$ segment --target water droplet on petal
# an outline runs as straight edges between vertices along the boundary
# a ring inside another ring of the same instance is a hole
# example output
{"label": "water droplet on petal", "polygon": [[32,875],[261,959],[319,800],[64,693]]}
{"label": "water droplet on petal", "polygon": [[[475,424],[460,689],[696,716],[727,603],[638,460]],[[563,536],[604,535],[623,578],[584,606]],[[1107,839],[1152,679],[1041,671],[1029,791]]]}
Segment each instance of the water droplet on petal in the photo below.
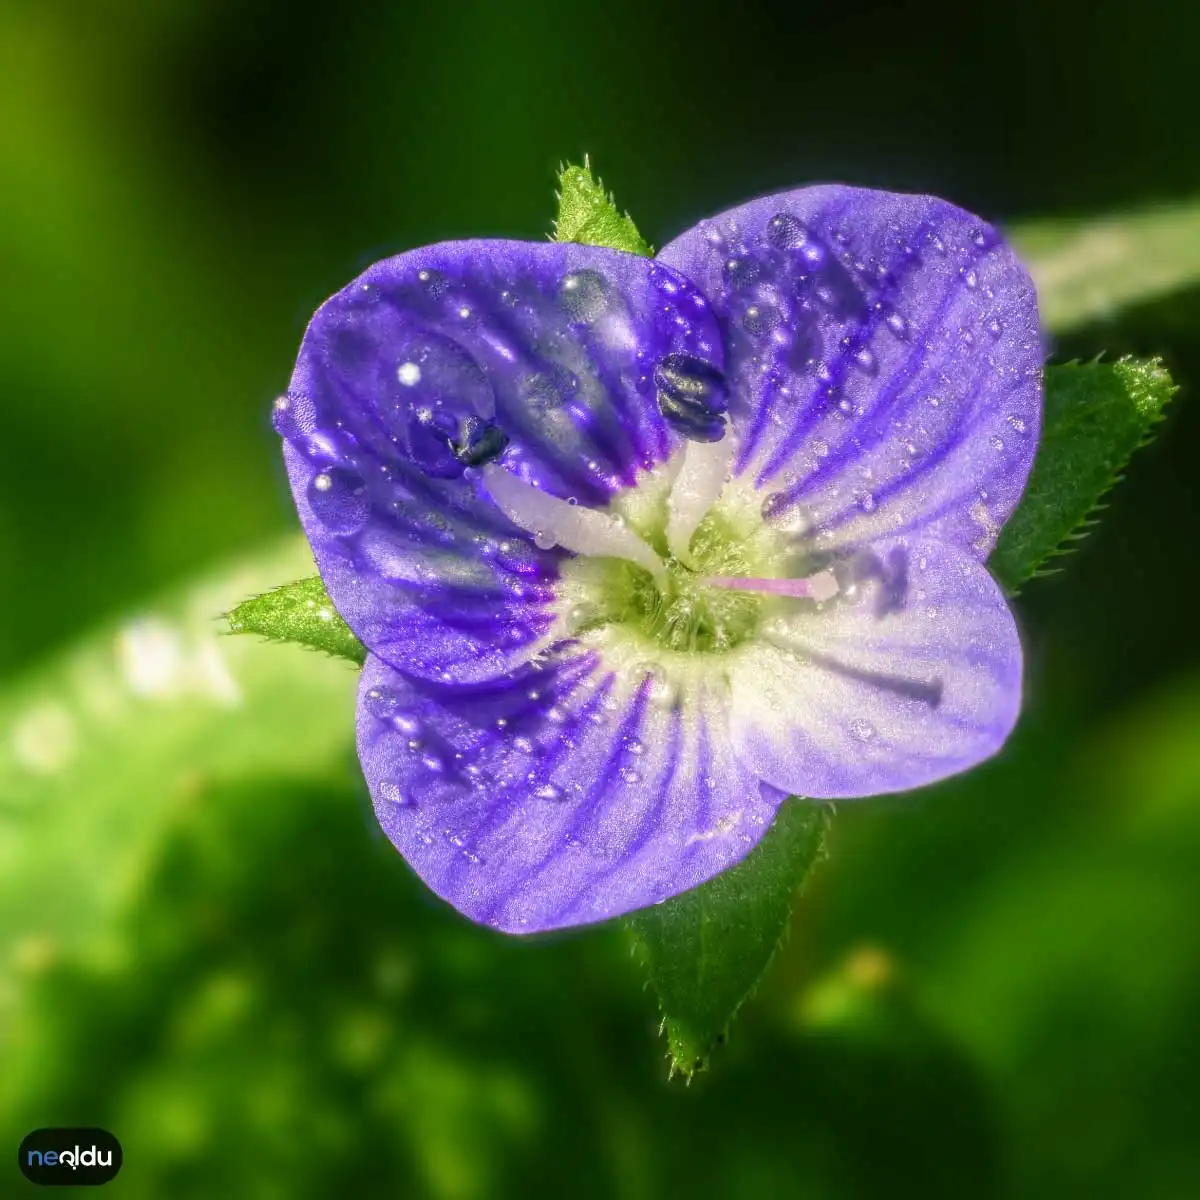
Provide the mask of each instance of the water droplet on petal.
{"label": "water droplet on petal", "polygon": [[418,715],[410,710],[397,709],[392,711],[388,719],[395,730],[412,738],[416,738],[423,732],[423,725]]}
{"label": "water droplet on petal", "polygon": [[758,337],[765,336],[780,325],[782,318],[781,313],[777,307],[768,303],[756,303],[747,307],[742,318],[742,326],[751,336]]}
{"label": "water droplet on petal", "polygon": [[992,448],[998,451],[1002,451],[1004,448],[1004,440],[998,436],[994,435],[988,439]]}
{"label": "water droplet on petal", "polygon": [[735,257],[727,260],[724,267],[724,275],[731,288],[738,290],[744,289],[754,283],[761,276],[761,267],[755,259],[747,257]]}
{"label": "water droplet on petal", "polygon": [[587,324],[595,321],[605,312],[609,302],[609,285],[602,275],[593,270],[581,269],[565,275],[559,290],[559,302],[570,320]]}
{"label": "water droplet on petal", "polygon": [[407,387],[415,386],[421,380],[421,368],[416,362],[407,361],[400,364],[397,370],[397,379],[400,384]]}
{"label": "water droplet on petal", "polygon": [[428,770],[435,774],[442,774],[446,772],[448,764],[442,752],[436,748],[428,748],[421,755],[421,762]]}
{"label": "water droplet on petal", "polygon": [[364,697],[364,702],[368,712],[378,720],[389,721],[400,705],[400,699],[398,693],[393,689],[383,686],[376,686],[368,690]]}
{"label": "water droplet on petal", "polygon": [[312,434],[316,427],[317,415],[315,406],[309,398],[301,395],[283,395],[274,400],[272,412],[272,423],[275,430],[280,436],[288,440],[295,441]]}
{"label": "water droplet on petal", "polygon": [[794,249],[803,245],[807,238],[807,232],[804,226],[797,218],[786,212],[779,212],[769,220],[766,227],[766,237],[770,243],[780,249]]}
{"label": "water droplet on petal", "polygon": [[869,741],[875,737],[877,732],[873,724],[865,719],[858,718],[851,721],[849,728],[851,733],[854,738],[860,741],[865,742]]}
{"label": "water droplet on petal", "polygon": [[538,530],[534,534],[534,543],[537,548],[541,550],[551,550],[557,543],[556,537],[552,531]]}
{"label": "water droplet on petal", "polygon": [[1023,418],[1014,414],[1007,417],[1008,424],[1019,434],[1024,434],[1027,428],[1026,423]]}
{"label": "water droplet on petal", "polygon": [[1002,336],[1003,330],[1003,324],[998,318],[992,318],[987,323],[986,327],[989,334],[994,340],[998,340]]}
{"label": "water droplet on petal", "polygon": [[399,807],[411,807],[414,803],[410,796],[402,792],[398,784],[391,781],[384,781],[378,785],[379,796],[384,801]]}
{"label": "water droplet on petal", "polygon": [[894,335],[902,339],[908,338],[909,332],[909,325],[905,318],[896,312],[890,312],[885,319],[888,327]]}
{"label": "water droplet on petal", "polygon": [[760,507],[760,513],[765,523],[778,533],[792,537],[804,534],[809,529],[809,522],[805,511],[784,492],[776,492],[766,495]]}
{"label": "water droplet on petal", "polygon": [[868,348],[864,347],[856,352],[854,357],[857,365],[867,374],[872,376],[876,374],[878,370],[878,362],[873,352]]}
{"label": "water droplet on petal", "polygon": [[565,796],[564,789],[553,783],[547,782],[537,787],[534,791],[534,795],[538,798],[546,801],[555,802],[563,800]]}
{"label": "water droplet on petal", "polygon": [[977,272],[972,268],[964,268],[962,272],[962,277],[967,288],[974,289],[977,287],[979,282]]}
{"label": "water droplet on petal", "polygon": [[308,500],[317,519],[332,533],[343,535],[355,533],[366,523],[371,508],[363,479],[356,473],[339,468],[333,468],[317,474],[309,485]]}

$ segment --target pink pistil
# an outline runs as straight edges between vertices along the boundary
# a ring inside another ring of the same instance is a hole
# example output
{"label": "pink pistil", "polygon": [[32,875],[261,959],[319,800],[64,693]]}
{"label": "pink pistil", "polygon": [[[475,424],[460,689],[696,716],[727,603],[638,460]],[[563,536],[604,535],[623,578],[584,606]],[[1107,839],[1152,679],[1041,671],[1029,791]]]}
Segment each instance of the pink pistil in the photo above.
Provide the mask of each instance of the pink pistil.
{"label": "pink pistil", "polygon": [[831,599],[840,590],[832,571],[826,570],[806,578],[789,579],[719,576],[706,576],[702,581],[705,585],[728,589],[792,597],[813,599],[819,602]]}

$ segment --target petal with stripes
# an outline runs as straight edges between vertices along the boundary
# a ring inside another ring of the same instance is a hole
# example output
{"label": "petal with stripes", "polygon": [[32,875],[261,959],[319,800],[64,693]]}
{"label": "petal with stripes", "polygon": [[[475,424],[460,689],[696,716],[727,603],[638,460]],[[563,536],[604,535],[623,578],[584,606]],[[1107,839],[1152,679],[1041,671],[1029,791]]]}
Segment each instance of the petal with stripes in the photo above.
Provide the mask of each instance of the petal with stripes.
{"label": "petal with stripes", "polygon": [[363,671],[358,718],[359,754],[381,825],[406,860],[432,890],[474,920],[511,932],[527,933],[602,920],[661,901],[701,883],[740,860],[765,832],[785,794],[760,782],[735,754],[728,734],[729,698],[723,681],[694,677],[688,686],[666,689],[655,670],[608,669],[595,653],[580,648],[548,664],[525,664],[508,676],[466,687],[406,679],[373,655]]}

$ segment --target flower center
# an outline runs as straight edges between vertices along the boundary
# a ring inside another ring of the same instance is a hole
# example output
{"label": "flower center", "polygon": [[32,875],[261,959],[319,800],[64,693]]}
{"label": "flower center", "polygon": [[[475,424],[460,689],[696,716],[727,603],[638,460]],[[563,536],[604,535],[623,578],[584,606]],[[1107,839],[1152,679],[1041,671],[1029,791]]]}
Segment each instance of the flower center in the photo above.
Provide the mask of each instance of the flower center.
{"label": "flower center", "polygon": [[533,534],[539,547],[560,546],[575,553],[560,566],[558,634],[613,647],[618,643],[636,654],[724,654],[756,636],[766,620],[786,605],[823,603],[835,595],[839,587],[829,569],[806,575],[812,564],[797,547],[795,536],[769,520],[770,508],[748,483],[731,480],[732,444],[728,437],[720,442],[689,442],[673,460],[615,497],[606,512],[564,502],[522,481],[496,463],[485,465],[482,472],[488,493],[513,521]]}

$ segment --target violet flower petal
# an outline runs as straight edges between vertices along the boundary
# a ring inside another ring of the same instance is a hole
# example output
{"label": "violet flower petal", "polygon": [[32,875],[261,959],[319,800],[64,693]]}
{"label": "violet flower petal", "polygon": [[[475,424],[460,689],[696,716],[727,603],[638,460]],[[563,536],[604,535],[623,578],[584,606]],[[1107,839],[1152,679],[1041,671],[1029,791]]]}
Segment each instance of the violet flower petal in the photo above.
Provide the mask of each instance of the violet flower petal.
{"label": "violet flower petal", "polygon": [[672,696],[662,692],[663,679],[635,668],[610,669],[594,654],[577,649],[547,667],[526,664],[507,676],[465,688],[407,679],[372,655],[363,670],[358,715],[358,751],[381,825],[410,865],[432,890],[476,921],[522,934],[600,920],[650,905],[697,885],[740,860],[764,833],[786,793],[764,785],[735,754],[728,736],[728,689],[721,680],[702,680]]}
{"label": "violet flower petal", "polygon": [[1039,433],[1042,355],[1034,290],[1028,274],[993,228],[941,199],[822,185],[768,196],[705,220],[662,249],[657,261],[677,269],[705,291],[724,327],[731,424],[740,433],[738,471],[803,511],[828,546],[854,544],[891,533],[918,530],[987,556],[1001,526],[1018,502],[1032,463]]}
{"label": "violet flower petal", "polygon": [[835,567],[843,593],[817,611],[789,612],[768,622],[761,638],[733,655],[731,733],[740,757],[763,779],[787,791],[816,798],[845,798],[914,789],[971,767],[998,751],[1015,725],[1021,698],[1022,655],[1017,629],[999,586],[969,552],[927,538],[899,538],[880,542]]}
{"label": "violet flower petal", "polygon": [[564,551],[537,546],[531,533],[512,524],[482,489],[477,468],[489,459],[557,497],[599,507],[682,443],[655,405],[654,369],[668,354],[687,355],[721,369],[720,334],[703,298],[685,279],[647,259],[591,246],[471,240],[426,247],[376,264],[319,308],[305,335],[287,397],[276,406],[276,420],[297,508],[333,604],[365,646],[394,667],[424,678],[465,682],[504,673],[539,650],[554,623],[546,603]]}

